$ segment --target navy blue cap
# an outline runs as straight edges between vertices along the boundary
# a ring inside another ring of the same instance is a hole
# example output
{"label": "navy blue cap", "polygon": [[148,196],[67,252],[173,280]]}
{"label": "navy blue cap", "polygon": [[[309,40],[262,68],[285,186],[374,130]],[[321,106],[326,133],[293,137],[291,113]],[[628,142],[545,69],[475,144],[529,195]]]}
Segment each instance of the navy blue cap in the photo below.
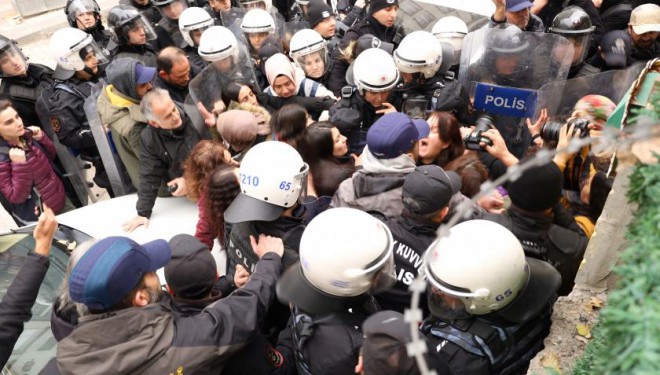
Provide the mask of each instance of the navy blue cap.
{"label": "navy blue cap", "polygon": [[169,244],[163,240],[156,240],[141,245],[126,237],[108,237],[95,243],[81,258],[71,272],[69,279],[69,293],[73,301],[85,304],[90,309],[103,311],[107,310],[123,299],[141,280],[145,273],[153,272],[163,267],[170,261],[171,253]]}
{"label": "navy blue cap", "polygon": [[530,1],[526,0],[506,0],[506,11],[511,12],[517,12],[523,9],[529,8],[533,6],[533,5]]}
{"label": "navy blue cap", "polygon": [[136,84],[144,84],[153,81],[156,73],[156,68],[145,66],[140,63],[135,64],[135,76]]}
{"label": "navy blue cap", "polygon": [[423,120],[414,122],[405,114],[398,112],[385,114],[369,128],[367,135],[367,145],[372,155],[379,159],[393,159],[409,151],[417,141],[428,136],[430,132],[429,125]]}

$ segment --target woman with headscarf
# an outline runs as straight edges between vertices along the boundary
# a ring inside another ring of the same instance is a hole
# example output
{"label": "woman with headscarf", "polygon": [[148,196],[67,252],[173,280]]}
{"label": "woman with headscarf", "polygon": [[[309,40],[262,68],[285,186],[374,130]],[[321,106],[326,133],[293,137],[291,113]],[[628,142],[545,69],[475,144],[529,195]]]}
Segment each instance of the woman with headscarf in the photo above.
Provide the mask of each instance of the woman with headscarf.
{"label": "woman with headscarf", "polygon": [[328,97],[336,99],[333,93],[321,84],[306,77],[303,71],[296,67],[284,54],[279,53],[270,57],[265,64],[265,69],[267,78],[269,85],[263,92],[273,96],[277,96],[287,98],[295,96],[310,97]]}

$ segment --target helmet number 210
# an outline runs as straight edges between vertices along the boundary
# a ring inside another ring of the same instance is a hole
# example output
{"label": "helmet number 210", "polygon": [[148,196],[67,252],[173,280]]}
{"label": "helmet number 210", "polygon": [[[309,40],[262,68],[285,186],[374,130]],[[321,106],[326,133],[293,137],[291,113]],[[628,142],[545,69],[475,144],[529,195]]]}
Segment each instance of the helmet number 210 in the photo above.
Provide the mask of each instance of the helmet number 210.
{"label": "helmet number 210", "polygon": [[257,186],[259,185],[259,177],[257,176],[253,176],[244,174],[240,174],[241,182],[242,185]]}

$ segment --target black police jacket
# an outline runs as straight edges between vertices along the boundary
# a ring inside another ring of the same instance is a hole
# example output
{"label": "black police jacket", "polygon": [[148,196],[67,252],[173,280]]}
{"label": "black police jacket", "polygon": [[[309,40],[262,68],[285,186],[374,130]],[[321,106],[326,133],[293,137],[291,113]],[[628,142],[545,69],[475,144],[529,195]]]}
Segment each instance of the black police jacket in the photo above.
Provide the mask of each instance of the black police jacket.
{"label": "black police jacket", "polygon": [[76,78],[72,78],[64,82],[57,81],[47,92],[49,94],[48,98],[44,98],[49,111],[50,123],[61,144],[70,148],[83,151],[89,154],[98,155],[95,141],[91,132],[84,108],[85,99],[91,95],[93,86],[91,81],[83,81]]}
{"label": "black police jacket", "polygon": [[148,43],[147,43],[143,45],[124,45],[118,46],[116,50],[115,59],[122,58],[132,58],[137,60],[143,64],[150,67],[157,67],[157,56],[156,52],[152,46]]}
{"label": "black police jacket", "polygon": [[337,48],[335,48],[332,54],[333,62],[332,70],[326,86],[338,96],[342,88],[346,83],[346,71],[348,70],[349,64],[342,58],[341,54],[352,41],[357,41],[361,35],[372,34],[382,41],[394,44],[394,49],[396,49],[401,41],[405,36],[405,31],[401,25],[396,24],[392,27],[385,27],[370,16],[357,23],[346,31],[342,39]]}
{"label": "black police jacket", "polygon": [[25,126],[40,125],[40,121],[35,109],[35,105],[37,100],[43,91],[55,81],[52,79],[53,70],[47,67],[39,64],[30,64],[28,67],[26,76],[6,77],[0,79],[0,98],[10,100],[14,108],[22,119]]}
{"label": "black police jacket", "polygon": [[163,183],[182,176],[182,164],[189,155],[193,147],[202,138],[183,111],[179,110],[182,116],[183,125],[179,128],[174,130],[159,129],[153,126],[148,126],[142,130],[141,135],[140,180],[138,191],[138,200],[136,206],[138,215],[149,218],[151,214],[159,188]]}
{"label": "black police jacket", "polygon": [[581,230],[572,217],[561,204],[556,204],[551,215],[546,215],[524,212],[514,207],[510,208],[505,214],[485,214],[483,218],[500,224],[511,231],[520,241],[526,256],[546,261],[552,265],[561,274],[562,282],[558,292],[559,295],[568,295],[573,288],[574,280],[588,243],[585,233]]}
{"label": "black police jacket", "polygon": [[[375,296],[383,310],[393,310],[403,313],[406,308],[410,308],[412,294],[408,289],[418,274],[423,265],[423,257],[425,252],[435,239],[437,230],[440,224],[428,221],[421,221],[408,216],[404,213],[399,217],[387,220],[387,226],[391,230],[394,241],[393,249],[396,272],[396,283],[393,288]],[[424,316],[428,316],[428,311],[425,294],[420,301]]]}
{"label": "black police jacket", "polygon": [[376,109],[361,96],[354,87],[346,86],[342,90],[341,99],[334,104],[329,110],[330,120],[339,130],[340,132],[348,138],[349,153],[361,154],[363,148],[366,143],[366,133],[371,125],[383,115],[377,114]]}
{"label": "black police jacket", "polygon": [[297,308],[294,308],[290,323],[280,337],[290,335],[297,367],[299,375],[345,375],[354,374],[354,368],[357,363],[360,349],[363,341],[362,324],[369,316],[380,310],[372,295],[364,294],[359,296],[346,299],[345,308],[336,312],[317,314],[309,314]]}
{"label": "black police jacket", "polygon": [[[435,103],[439,102],[443,105],[446,97],[450,94],[455,97],[459,93],[448,93],[443,90],[448,83],[454,81],[452,74],[437,72],[434,76],[428,79],[424,79],[421,83],[417,81],[407,84],[402,83],[397,86],[392,94],[391,104],[400,111],[404,111],[404,105],[407,99],[422,98],[428,102],[426,110],[435,110]],[[450,110],[446,108],[441,108],[444,110]]]}

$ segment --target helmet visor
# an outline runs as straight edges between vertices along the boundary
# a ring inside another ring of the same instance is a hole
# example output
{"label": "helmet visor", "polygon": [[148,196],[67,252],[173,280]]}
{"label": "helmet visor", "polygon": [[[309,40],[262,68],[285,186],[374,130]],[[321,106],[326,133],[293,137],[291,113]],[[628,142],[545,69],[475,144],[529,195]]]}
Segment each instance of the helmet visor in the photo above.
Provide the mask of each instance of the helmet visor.
{"label": "helmet visor", "polygon": [[[300,192],[298,199],[298,203],[304,204],[309,202],[308,195],[308,183],[309,167],[307,163],[304,164],[300,171],[293,179],[294,190],[295,189]],[[279,187],[282,188],[282,186]]]}
{"label": "helmet visor", "polygon": [[182,13],[187,7],[187,2],[182,0],[177,0],[163,6],[157,6],[158,9],[162,16],[163,17],[172,21],[177,21]]}
{"label": "helmet visor", "polygon": [[323,48],[307,54],[303,55],[299,55],[296,59],[297,64],[302,68],[306,76],[313,79],[322,77],[327,71],[328,64],[326,59],[327,55],[325,46]]}
{"label": "helmet visor", "polygon": [[27,71],[28,65],[26,58],[16,44],[12,43],[7,43],[6,45],[0,48],[0,77],[11,77],[25,75]]}
{"label": "helmet visor", "polygon": [[72,23],[77,21],[76,24],[79,28],[81,24],[85,29],[90,28],[96,26],[96,14],[95,14],[98,10],[93,2],[89,1],[81,0],[73,0],[68,6],[67,10],[69,19]]}
{"label": "helmet visor", "polygon": [[395,264],[393,254],[393,239],[388,229],[384,234],[387,238],[386,246],[380,256],[370,264],[367,265],[365,269],[349,269],[345,271],[346,275],[353,278],[359,278],[371,281],[371,286],[369,292],[373,294],[378,294],[390,289],[396,284],[396,275]]}
{"label": "helmet visor", "polygon": [[473,315],[466,309],[464,301],[461,298],[447,294],[436,288],[430,285],[427,285],[427,296],[429,309],[434,316],[445,319],[450,320],[466,319],[471,317]]}
{"label": "helmet visor", "polygon": [[558,34],[565,37],[569,41],[573,48],[573,57],[571,65],[574,66],[578,65],[584,61],[588,53],[591,33],[584,33],[580,34]]}
{"label": "helmet visor", "polygon": [[193,43],[192,47],[199,47],[201,36],[205,30],[209,29],[209,28],[214,25],[211,22],[211,24],[193,29],[187,31],[188,35],[190,39]]}
{"label": "helmet visor", "polygon": [[429,105],[429,101],[423,97],[416,98],[414,97],[405,100],[402,107],[402,112],[409,116],[410,118],[414,119],[419,118],[424,119],[427,117],[426,112]]}
{"label": "helmet visor", "polygon": [[77,70],[81,70],[86,67],[94,71],[95,75],[98,71],[98,67],[109,62],[108,58],[102,48],[97,45],[90,35],[78,45],[75,45],[71,47],[73,54],[71,55],[75,58],[79,58],[84,66],[78,65],[82,68]]}
{"label": "helmet visor", "polygon": [[268,10],[267,7],[266,2],[262,0],[243,0],[245,1],[240,1],[240,5],[247,10],[256,9]]}
{"label": "helmet visor", "polygon": [[141,45],[145,44],[149,41],[156,39],[156,34],[150,23],[141,15],[129,21],[121,27],[120,32],[130,45]]}

